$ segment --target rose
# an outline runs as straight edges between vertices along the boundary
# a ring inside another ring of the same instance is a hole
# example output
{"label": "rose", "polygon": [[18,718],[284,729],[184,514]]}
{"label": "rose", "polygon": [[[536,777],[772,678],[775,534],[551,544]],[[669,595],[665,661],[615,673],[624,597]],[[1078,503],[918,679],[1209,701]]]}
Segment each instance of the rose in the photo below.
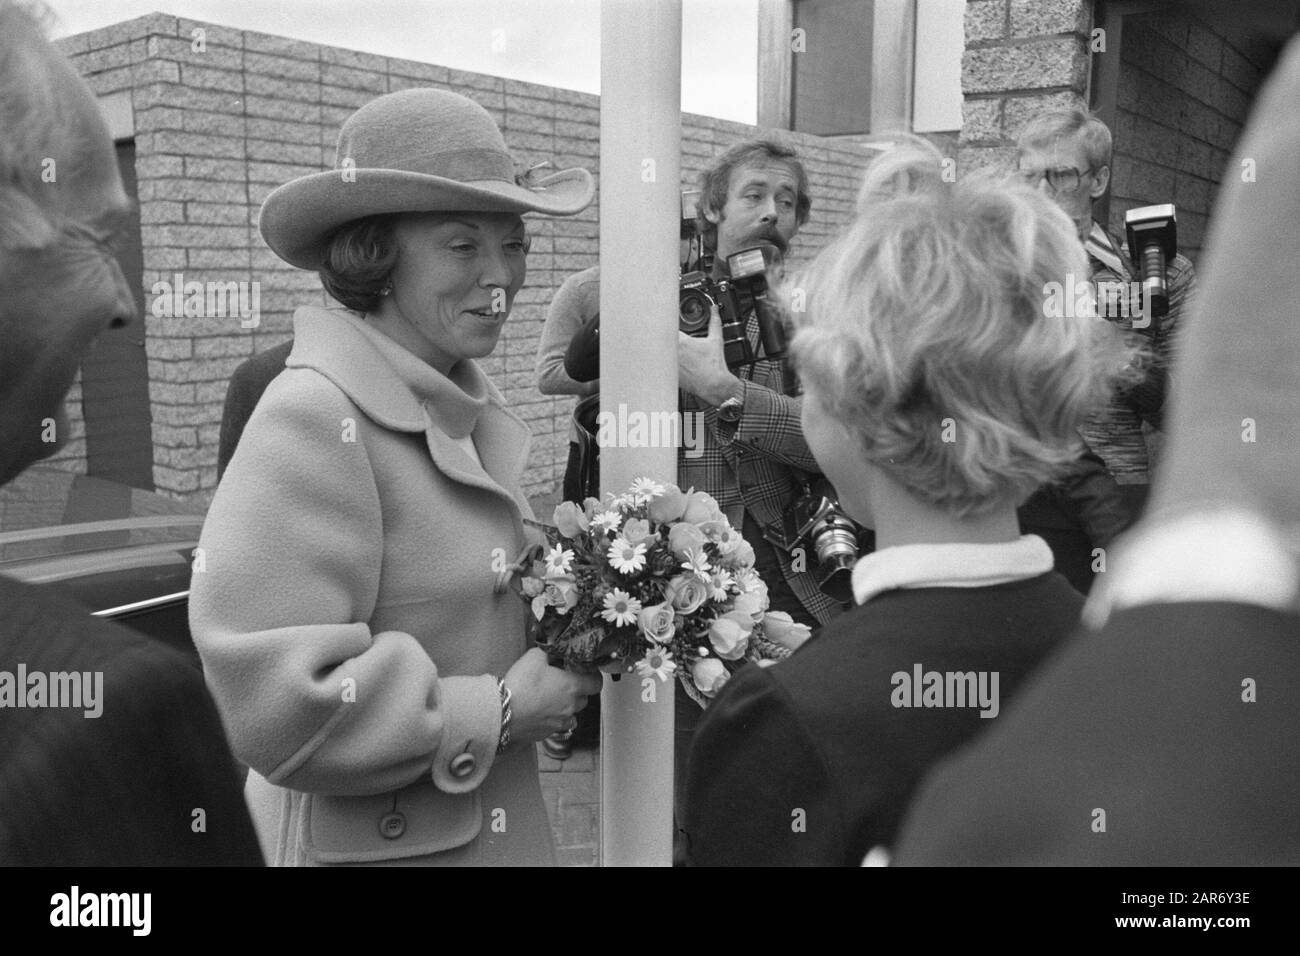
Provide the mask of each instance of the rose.
{"label": "rose", "polygon": [[711,698],[715,696],[730,679],[730,675],[725,666],[718,660],[714,658],[704,658],[693,663],[691,667],[693,681],[698,690],[705,696]]}
{"label": "rose", "polygon": [[670,580],[665,595],[666,599],[679,614],[688,615],[698,610],[708,598],[708,586],[695,575],[681,574]]}
{"label": "rose", "polygon": [[650,534],[650,526],[648,522],[642,519],[632,518],[625,522],[622,529],[622,536],[633,546],[644,541]]}
{"label": "rose", "polygon": [[653,499],[648,506],[649,517],[654,521],[666,524],[680,519],[686,507],[686,496],[676,485],[668,484],[665,488],[664,494]]}
{"label": "rose", "polygon": [[743,592],[735,597],[734,604],[734,611],[745,615],[754,622],[762,621],[766,609],[763,595],[756,592]]}
{"label": "rose", "polygon": [[596,514],[605,510],[600,500],[594,497],[588,497],[584,499],[582,507],[584,515],[589,521]]}
{"label": "rose", "polygon": [[735,619],[725,616],[712,621],[709,630],[709,640],[717,655],[726,660],[739,660],[744,654],[748,644],[749,632]]}
{"label": "rose", "polygon": [[542,593],[534,597],[532,601],[532,610],[538,621],[542,620],[547,606],[556,607],[561,615],[567,614],[579,601],[579,595],[574,581],[571,577],[552,578],[546,585]]}
{"label": "rose", "polygon": [[699,528],[709,540],[715,543],[722,555],[729,555],[734,552],[743,539],[725,519],[720,519],[702,523]]}
{"label": "rose", "polygon": [[570,501],[562,501],[554,508],[553,519],[554,524],[562,536],[571,539],[577,537],[580,533],[588,530],[590,526],[586,515],[576,504]]}
{"label": "rose", "polygon": [[535,597],[543,593],[545,588],[545,584],[543,580],[539,578],[531,576],[526,576],[521,579],[521,591],[527,597]]}
{"label": "rose", "polygon": [[767,611],[763,621],[763,631],[767,638],[778,644],[791,650],[797,650],[811,635],[811,629],[806,625],[795,622],[788,613],[780,611]]}
{"label": "rose", "polygon": [[696,524],[719,520],[723,515],[715,499],[710,495],[704,492],[692,492],[686,496],[686,504],[682,516],[683,520]]}
{"label": "rose", "polygon": [[728,556],[728,562],[732,567],[739,568],[743,567],[748,568],[753,566],[755,559],[755,553],[752,546],[742,538],[737,545],[735,550]]}
{"label": "rose", "polygon": [[704,533],[695,525],[687,522],[679,522],[670,526],[668,538],[668,547],[681,558],[685,558],[688,551],[693,550],[702,550],[707,540]]}
{"label": "rose", "polygon": [[668,601],[659,604],[645,607],[638,613],[638,625],[642,633],[650,640],[658,644],[665,644],[670,641],[676,631],[674,610]]}

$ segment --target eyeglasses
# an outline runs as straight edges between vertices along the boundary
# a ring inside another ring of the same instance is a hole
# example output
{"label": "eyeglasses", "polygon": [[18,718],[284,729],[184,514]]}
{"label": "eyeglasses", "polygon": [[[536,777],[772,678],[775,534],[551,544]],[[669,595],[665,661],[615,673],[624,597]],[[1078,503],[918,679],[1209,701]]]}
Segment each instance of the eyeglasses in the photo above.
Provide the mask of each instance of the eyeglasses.
{"label": "eyeglasses", "polygon": [[1083,176],[1092,174],[1097,171],[1098,167],[1091,167],[1081,172],[1071,167],[1036,171],[1020,171],[1019,175],[1023,181],[1032,186],[1036,186],[1045,177],[1049,186],[1054,192],[1072,192],[1080,186]]}

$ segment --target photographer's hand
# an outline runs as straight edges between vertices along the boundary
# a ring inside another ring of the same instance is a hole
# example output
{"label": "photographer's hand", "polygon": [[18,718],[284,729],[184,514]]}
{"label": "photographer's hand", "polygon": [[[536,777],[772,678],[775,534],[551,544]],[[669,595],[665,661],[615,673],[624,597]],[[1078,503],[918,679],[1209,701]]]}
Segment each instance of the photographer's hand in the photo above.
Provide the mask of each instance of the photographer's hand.
{"label": "photographer's hand", "polygon": [[678,344],[678,384],[682,390],[695,395],[714,406],[720,405],[729,398],[740,394],[742,387],[740,379],[731,372],[725,362],[721,317],[716,307],[712,310],[708,335],[702,339],[679,331]]}

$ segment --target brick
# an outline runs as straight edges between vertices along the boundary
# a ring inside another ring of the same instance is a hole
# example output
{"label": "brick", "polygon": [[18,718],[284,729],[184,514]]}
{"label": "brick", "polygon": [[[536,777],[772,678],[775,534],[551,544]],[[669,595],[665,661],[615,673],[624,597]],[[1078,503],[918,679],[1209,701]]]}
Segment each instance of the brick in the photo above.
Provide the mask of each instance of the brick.
{"label": "brick", "polygon": [[965,5],[964,31],[966,43],[971,44],[1006,37],[1008,29],[1008,0],[970,0]]}
{"label": "brick", "polygon": [[190,359],[194,353],[193,342],[185,338],[169,338],[165,339],[147,335],[145,340],[146,354],[149,359],[171,360]]}
{"label": "brick", "polygon": [[[144,246],[143,251],[143,265],[146,276],[152,273],[167,273],[178,269],[183,270],[187,263],[187,249],[171,247],[152,247]],[[155,226],[143,227],[146,228],[160,228]]]}
{"label": "brick", "polygon": [[1040,36],[1063,33],[1087,33],[1091,19],[1091,6],[1088,0],[1011,0],[1010,5],[1011,36],[1016,37]]}
{"label": "brick", "polygon": [[192,202],[185,205],[184,221],[188,223],[201,224],[232,225],[247,224],[250,210],[245,206],[214,203]]}
{"label": "brick", "polygon": [[[152,427],[152,440],[155,445],[168,448],[185,447],[198,448],[198,436],[197,429],[191,426],[176,426],[153,422]],[[150,363],[151,369],[155,363]]]}
{"label": "brick", "polygon": [[192,384],[184,384],[168,383],[151,380],[149,384],[150,403],[157,405],[180,405],[193,404],[196,400],[196,386]]}
{"label": "brick", "polygon": [[265,76],[312,82],[319,82],[321,73],[319,61],[307,60],[250,52],[244,52],[244,67],[247,72]]}
{"label": "brick", "polygon": [[[416,86],[428,86],[442,88],[449,85],[449,71],[448,67],[394,58],[389,58],[386,72],[390,73],[390,83],[413,81]],[[409,88],[393,86],[392,89]]]}
{"label": "brick", "polygon": [[[83,77],[90,89],[98,96],[130,89],[138,82],[139,66],[127,66],[90,75]],[[172,80],[176,77],[166,77]]]}
{"label": "brick", "polygon": [[73,65],[82,76],[114,69],[129,67],[132,63],[131,47],[128,42],[117,45],[90,50],[73,58]]}
{"label": "brick", "polygon": [[196,180],[187,181],[188,194],[185,198],[190,201],[198,202],[219,203],[229,205],[247,205],[247,186],[241,181]]}
{"label": "brick", "polygon": [[137,154],[135,163],[137,176],[142,180],[150,178],[174,176],[181,176],[185,173],[181,157],[174,156],[143,155]]}
{"label": "brick", "polygon": [[201,382],[194,386],[196,390],[197,400],[201,402],[209,402],[224,401],[225,396],[228,389],[228,380]]}
{"label": "brick", "polygon": [[151,201],[142,203],[140,207],[140,222],[143,224],[180,223],[184,222],[184,207],[182,203],[165,201]]}
{"label": "brick", "polygon": [[163,129],[176,130],[183,130],[187,114],[185,110],[178,108],[153,106],[147,109],[134,109],[134,126],[136,134]]}
{"label": "brick", "polygon": [[557,120],[579,123],[586,123],[599,127],[599,109],[595,107],[563,103],[556,103],[554,109],[554,115]]}
{"label": "brick", "polygon": [[298,144],[307,144],[319,147],[321,130],[318,123],[288,122],[282,119],[248,119],[247,124],[247,135],[252,138]]}
{"label": "brick", "polygon": [[195,49],[192,34],[186,32],[183,38],[154,36],[147,40],[147,57],[167,60],[209,68],[236,71],[243,69],[243,52],[240,46],[224,45],[215,41],[210,29],[205,39],[205,47],[202,51]]}
{"label": "brick", "polygon": [[214,45],[242,50],[244,43],[244,34],[241,30],[197,20],[179,19],[176,25],[176,33],[188,44],[194,40],[196,29],[202,29],[207,50],[211,50]]}
{"label": "brick", "polygon": [[553,135],[555,124],[553,118],[543,114],[529,111],[527,106],[529,102],[535,103],[539,101],[525,101],[523,108],[507,109],[504,128],[507,139],[512,132],[523,131],[548,135]]}
{"label": "brick", "polygon": [[[246,98],[245,104],[247,113],[252,123],[252,117],[264,117],[275,120],[317,123],[321,121],[321,106],[316,102],[307,103],[300,99],[284,99],[272,96],[251,95]],[[314,86],[312,100],[319,100],[319,86]]]}
{"label": "brick", "polygon": [[1180,217],[1184,210],[1206,213],[1210,212],[1214,189],[1213,184],[1204,179],[1183,176],[1178,178],[1173,193],[1173,200],[1179,209]]}
{"label": "brick", "polygon": [[968,50],[963,54],[962,77],[963,91],[968,94],[998,92],[1021,89],[1038,89],[1064,86],[1081,90],[1087,75],[1088,59],[1080,40],[1064,37],[1028,43],[1012,47],[993,47]]}
{"label": "brick", "polygon": [[189,111],[223,113],[231,115],[242,115],[242,101],[239,95],[224,91],[192,88],[173,83],[154,83],[137,87],[133,96],[133,104],[136,110],[142,110],[157,106],[172,107]]}
{"label": "brick", "polygon": [[209,134],[187,133],[164,130],[146,134],[145,140],[153,140],[139,147],[147,151],[184,155],[195,155],[212,157],[241,158],[245,155],[243,140],[236,138]]}
{"label": "brick", "polygon": [[281,100],[295,100],[310,103],[319,103],[321,98],[321,87],[320,83],[264,76],[248,72],[245,76],[245,92],[248,97],[265,97]]}
{"label": "brick", "polygon": [[168,449],[156,451],[153,471],[155,487],[161,492],[171,492],[176,493],[189,492],[198,490],[198,475],[192,470],[194,466],[192,454],[187,455]]}
{"label": "brick", "polygon": [[1078,106],[1081,102],[1079,96],[1067,90],[1055,93],[1009,98],[1005,100],[1003,119],[1003,129],[1008,139],[1014,140],[1026,124],[1036,115],[1044,111]]}
{"label": "brick", "polygon": [[342,87],[350,90],[365,91],[378,94],[386,92],[387,82],[383,57],[375,57],[381,64],[378,70],[356,69],[329,62],[327,48],[322,52],[323,60],[321,67],[321,84]]}
{"label": "brick", "polygon": [[198,339],[193,342],[193,353],[196,358],[228,358],[233,357],[246,358],[252,355],[254,342],[252,337],[248,336],[237,337],[221,337]]}
{"label": "brick", "polygon": [[1261,72],[1253,63],[1238,52],[1229,44],[1225,43],[1222,47],[1220,73],[1223,79],[1232,84],[1244,93],[1253,94],[1260,84]]}
{"label": "brick", "polygon": [[963,120],[961,135],[963,142],[972,141],[999,140],[1002,134],[1002,115],[1003,101],[999,99],[975,99],[967,97],[964,101],[962,108]]}
{"label": "brick", "polygon": [[181,80],[185,86],[217,90],[239,94],[244,93],[244,73],[237,71],[211,68],[187,62],[180,64]]}
{"label": "brick", "polygon": [[189,111],[185,115],[183,126],[185,132],[199,133],[241,138],[246,135],[246,125],[243,117],[220,113]]}
{"label": "brick", "polygon": [[376,91],[326,84],[322,84],[321,88],[320,97],[322,104],[327,105],[349,107],[351,112],[380,95]]}
{"label": "brick", "polygon": [[266,54],[279,58],[290,58],[313,61],[318,60],[320,47],[314,43],[250,31],[244,31],[244,49],[255,53]]}
{"label": "brick", "polygon": [[285,143],[250,138],[245,142],[246,154],[250,161],[281,161],[309,165],[315,162],[319,163],[321,155],[319,146]]}

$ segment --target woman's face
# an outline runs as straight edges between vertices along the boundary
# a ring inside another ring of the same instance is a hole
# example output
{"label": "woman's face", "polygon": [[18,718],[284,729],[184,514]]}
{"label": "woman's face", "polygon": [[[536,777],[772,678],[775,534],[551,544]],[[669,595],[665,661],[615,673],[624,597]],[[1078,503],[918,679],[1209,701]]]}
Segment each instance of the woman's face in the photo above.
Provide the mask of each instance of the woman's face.
{"label": "woman's face", "polygon": [[514,300],[526,277],[526,234],[523,220],[515,213],[418,213],[401,218],[394,228],[399,255],[391,277],[391,294],[382,298],[373,314],[377,327],[446,376],[460,359],[486,357],[495,347]]}

